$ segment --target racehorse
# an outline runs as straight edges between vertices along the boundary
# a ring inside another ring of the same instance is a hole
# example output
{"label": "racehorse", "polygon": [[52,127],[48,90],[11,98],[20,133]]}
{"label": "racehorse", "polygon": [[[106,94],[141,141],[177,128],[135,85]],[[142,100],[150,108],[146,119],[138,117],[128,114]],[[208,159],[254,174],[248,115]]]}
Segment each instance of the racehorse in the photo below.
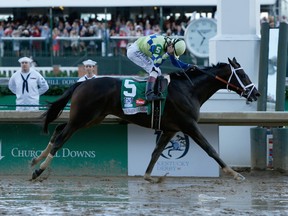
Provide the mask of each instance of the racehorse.
{"label": "racehorse", "polygon": [[[219,164],[223,171],[238,180],[245,180],[244,176],[235,171],[225,163],[200,131],[198,123],[201,105],[207,101],[212,95],[220,89],[226,89],[229,91],[234,91],[249,102],[256,101],[260,94],[255,86],[234,57],[232,60],[228,58],[228,63],[220,63],[207,67],[199,68],[195,66],[191,67],[185,71],[179,71],[169,74],[170,78],[170,82],[168,86],[168,92],[160,126],[161,134],[158,139],[150,161],[144,175],[144,179],[153,183],[160,180],[151,177],[151,173],[156,162],[168,143],[178,131],[181,131],[189,136],[211,157]],[[35,170],[32,175],[32,179],[36,179],[49,165],[56,153],[72,135],[79,129],[101,123],[106,116],[110,114],[118,117],[126,121],[145,127],[150,128],[151,124],[151,116],[146,113],[138,113],[134,115],[125,115],[121,106],[121,95],[120,95],[122,80],[118,78],[108,77],[101,77],[83,82],[73,84],[59,99],[54,102],[50,103],[48,110],[42,116],[44,121],[43,126],[44,132],[47,132],[49,123],[53,122],[59,116],[70,99],[71,99],[70,113],[68,122],[60,124],[56,127],[54,132],[45,150],[36,158],[32,159],[31,165],[33,166],[45,158],[45,160],[40,164],[40,168]]]}

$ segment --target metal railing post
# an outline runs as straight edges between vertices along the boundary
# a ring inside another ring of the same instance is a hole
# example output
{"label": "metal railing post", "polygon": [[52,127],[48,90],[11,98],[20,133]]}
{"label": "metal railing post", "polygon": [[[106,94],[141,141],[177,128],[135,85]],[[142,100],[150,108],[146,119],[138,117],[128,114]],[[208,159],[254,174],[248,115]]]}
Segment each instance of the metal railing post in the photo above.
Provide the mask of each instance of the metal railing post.
{"label": "metal railing post", "polygon": [[261,37],[260,50],[259,69],[259,76],[258,89],[261,94],[257,102],[257,111],[266,111],[267,109],[267,89],[268,69],[269,49],[269,31],[270,27],[268,22],[266,22],[261,24]]}
{"label": "metal railing post", "polygon": [[277,75],[276,96],[276,105],[275,110],[278,111],[284,111],[285,109],[285,92],[286,72],[287,59],[288,31],[288,25],[285,21],[280,23],[279,32],[278,50],[277,57]]}

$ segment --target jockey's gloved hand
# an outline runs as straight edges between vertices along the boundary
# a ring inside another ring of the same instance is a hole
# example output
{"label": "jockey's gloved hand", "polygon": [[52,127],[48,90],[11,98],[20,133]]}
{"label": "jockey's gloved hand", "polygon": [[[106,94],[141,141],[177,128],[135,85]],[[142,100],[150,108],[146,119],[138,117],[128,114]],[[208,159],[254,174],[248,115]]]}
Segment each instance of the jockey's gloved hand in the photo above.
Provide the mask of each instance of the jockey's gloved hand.
{"label": "jockey's gloved hand", "polygon": [[184,68],[182,68],[186,71],[191,70],[189,69],[193,68],[193,65],[191,64],[186,64],[188,65]]}
{"label": "jockey's gloved hand", "polygon": [[185,69],[187,71],[195,67],[195,65],[189,64],[188,65]]}

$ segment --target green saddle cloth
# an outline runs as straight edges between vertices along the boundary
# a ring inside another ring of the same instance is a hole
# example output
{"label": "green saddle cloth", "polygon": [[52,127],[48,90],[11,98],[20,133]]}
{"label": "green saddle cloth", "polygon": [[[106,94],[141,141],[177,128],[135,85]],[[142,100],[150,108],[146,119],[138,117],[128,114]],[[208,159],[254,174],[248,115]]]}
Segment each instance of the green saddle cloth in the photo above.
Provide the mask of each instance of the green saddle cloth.
{"label": "green saddle cloth", "polygon": [[[139,81],[141,82],[131,79],[127,78],[122,80],[121,95],[121,101],[123,113],[127,115],[131,115],[139,113],[144,113],[151,114],[151,108],[152,103],[147,101],[146,102],[145,95],[146,85],[146,81]],[[164,108],[167,95],[168,92],[166,87],[166,89],[162,93],[164,98],[165,98],[162,102],[161,111],[161,115],[162,115]]]}

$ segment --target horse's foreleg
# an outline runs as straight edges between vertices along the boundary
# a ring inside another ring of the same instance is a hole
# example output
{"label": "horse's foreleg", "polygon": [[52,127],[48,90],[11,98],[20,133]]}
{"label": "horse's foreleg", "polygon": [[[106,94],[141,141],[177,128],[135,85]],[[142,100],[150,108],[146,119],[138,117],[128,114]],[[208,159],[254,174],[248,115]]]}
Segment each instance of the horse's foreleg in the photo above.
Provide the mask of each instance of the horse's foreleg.
{"label": "horse's foreleg", "polygon": [[195,126],[192,131],[186,131],[185,133],[192,137],[195,142],[211,157],[218,163],[224,172],[234,177],[234,179],[239,180],[243,180],[246,178],[243,176],[235,171],[226,164],[224,162],[219,156],[219,155],[202,134],[197,126]]}
{"label": "horse's foreleg", "polygon": [[145,173],[144,178],[146,180],[152,183],[160,183],[163,179],[161,178],[157,179],[153,179],[151,176],[152,171],[155,165],[155,164],[159,158],[164,149],[167,144],[175,134],[174,132],[163,132],[158,140],[155,148],[152,154],[152,156],[148,166]]}

